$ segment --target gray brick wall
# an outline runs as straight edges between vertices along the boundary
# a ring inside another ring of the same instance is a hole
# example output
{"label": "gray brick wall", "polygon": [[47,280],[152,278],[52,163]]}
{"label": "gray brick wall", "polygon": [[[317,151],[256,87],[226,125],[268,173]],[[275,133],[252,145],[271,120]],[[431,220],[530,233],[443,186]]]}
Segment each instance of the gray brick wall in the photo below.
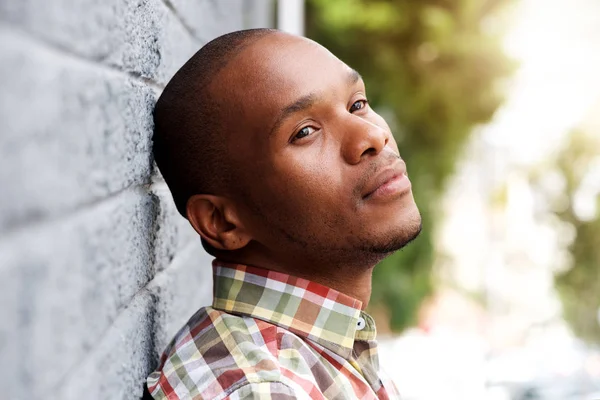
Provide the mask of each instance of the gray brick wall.
{"label": "gray brick wall", "polygon": [[143,379],[156,364],[158,355],[173,334],[197,308],[211,301],[210,257],[202,250],[196,234],[176,212],[169,191],[151,162],[152,109],[160,90],[181,64],[207,41],[230,30],[271,25],[272,0],[0,0],[0,389],[0,399],[137,399],[141,393]]}

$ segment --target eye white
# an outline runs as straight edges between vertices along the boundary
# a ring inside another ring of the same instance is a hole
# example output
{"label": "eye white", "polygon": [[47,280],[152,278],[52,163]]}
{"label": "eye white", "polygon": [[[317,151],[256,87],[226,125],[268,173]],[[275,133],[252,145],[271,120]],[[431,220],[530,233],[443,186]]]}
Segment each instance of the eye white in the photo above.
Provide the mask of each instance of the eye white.
{"label": "eye white", "polygon": [[310,126],[307,126],[298,131],[298,132],[295,137],[295,139],[301,139],[308,136],[314,132],[315,130],[316,129]]}

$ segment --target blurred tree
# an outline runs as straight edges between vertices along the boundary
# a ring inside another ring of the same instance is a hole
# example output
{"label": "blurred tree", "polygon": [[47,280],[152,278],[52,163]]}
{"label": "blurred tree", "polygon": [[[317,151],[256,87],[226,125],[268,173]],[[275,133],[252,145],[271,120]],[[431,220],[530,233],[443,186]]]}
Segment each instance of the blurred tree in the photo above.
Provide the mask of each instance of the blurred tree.
{"label": "blurred tree", "polygon": [[446,179],[451,175],[463,145],[476,124],[487,122],[501,103],[502,97],[499,83],[514,69],[514,65],[501,50],[500,16],[508,0],[308,0],[307,15],[307,36],[319,42],[362,74],[367,84],[369,102],[388,120],[398,142],[402,156],[407,162],[416,200],[423,217],[423,233],[414,243],[383,262],[375,269],[371,307],[386,307],[392,330],[401,330],[415,322],[418,308],[422,301],[432,290],[431,272],[434,256],[432,236],[439,213],[437,207]]}
{"label": "blurred tree", "polygon": [[[566,147],[547,166],[557,168],[565,183],[565,191],[558,193],[544,189],[540,182],[548,172],[548,168],[543,167],[531,173],[531,180],[542,196],[551,214],[557,217],[563,223],[572,228],[573,235],[567,248],[571,256],[567,267],[555,274],[555,286],[562,301],[564,317],[578,336],[589,342],[600,344],[600,277],[600,193],[593,193],[598,188],[593,188],[590,182],[598,180],[598,170],[594,171],[591,166],[596,165],[600,168],[600,139],[582,131],[573,131],[569,136]],[[586,196],[595,203],[595,215],[585,215],[577,206]],[[590,191],[585,188],[590,187]]]}

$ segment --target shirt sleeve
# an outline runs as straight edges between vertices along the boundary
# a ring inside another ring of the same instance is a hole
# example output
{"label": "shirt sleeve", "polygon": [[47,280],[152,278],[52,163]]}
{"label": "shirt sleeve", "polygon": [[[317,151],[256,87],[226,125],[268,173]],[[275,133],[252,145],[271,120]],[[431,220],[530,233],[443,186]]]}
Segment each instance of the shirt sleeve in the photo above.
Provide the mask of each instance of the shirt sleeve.
{"label": "shirt sleeve", "polygon": [[292,400],[296,399],[307,400],[311,400],[310,396],[306,392],[302,391],[300,392],[281,382],[263,382],[259,383],[249,383],[237,389],[223,400]]}

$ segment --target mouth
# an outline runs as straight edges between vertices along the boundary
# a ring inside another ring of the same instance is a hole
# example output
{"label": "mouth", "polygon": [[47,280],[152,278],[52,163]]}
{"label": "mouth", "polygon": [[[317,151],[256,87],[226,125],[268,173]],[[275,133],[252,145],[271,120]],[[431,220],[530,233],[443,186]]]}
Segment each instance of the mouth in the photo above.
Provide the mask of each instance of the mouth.
{"label": "mouth", "polygon": [[368,182],[362,196],[362,200],[379,199],[385,199],[394,198],[405,193],[411,189],[411,183],[406,173],[406,166],[404,162],[400,160],[400,161],[378,173],[373,179]]}

